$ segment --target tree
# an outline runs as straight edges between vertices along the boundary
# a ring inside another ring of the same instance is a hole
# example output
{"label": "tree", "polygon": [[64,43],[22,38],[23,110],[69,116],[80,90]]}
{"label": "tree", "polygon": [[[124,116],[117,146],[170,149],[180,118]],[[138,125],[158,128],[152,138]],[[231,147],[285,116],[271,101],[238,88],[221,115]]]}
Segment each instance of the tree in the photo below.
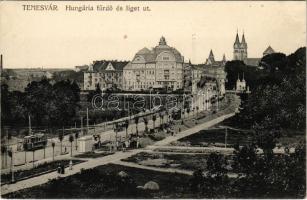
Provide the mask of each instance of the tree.
{"label": "tree", "polygon": [[53,162],[54,160],[54,153],[55,143],[56,142],[52,141],[52,145],[53,153]]}
{"label": "tree", "polygon": [[161,127],[163,123],[163,113],[161,112],[159,112],[160,124]]}
{"label": "tree", "polygon": [[62,81],[58,82],[53,85],[53,97],[54,103],[50,105],[51,108],[50,117],[54,124],[62,125],[62,126],[66,124],[73,124],[75,118],[80,107],[79,102],[80,99],[78,87],[76,83],[72,83],[68,80],[64,81]]}
{"label": "tree", "polygon": [[71,144],[71,156],[72,158],[72,153],[73,145],[72,144],[74,140],[74,136],[72,134],[70,135],[69,136],[69,141]]}
{"label": "tree", "polygon": [[253,129],[255,132],[257,143],[260,148],[262,148],[267,159],[268,158],[272,158],[273,154],[273,149],[275,148],[276,144],[276,138],[279,138],[281,135],[281,127],[277,124],[273,122],[273,120],[267,117],[259,124],[257,122],[253,127]]}
{"label": "tree", "polygon": [[273,73],[277,70],[283,70],[286,68],[287,64],[287,57],[285,54],[281,53],[272,53],[274,54],[269,54],[265,56],[261,59],[260,64],[264,69],[265,70],[271,73]]}
{"label": "tree", "polygon": [[136,134],[138,137],[138,127],[139,117],[137,115],[134,119],[136,127]]}
{"label": "tree", "polygon": [[187,108],[187,111],[189,117],[190,109],[191,108]]}
{"label": "tree", "polygon": [[[261,72],[266,75],[258,79],[259,83],[255,84],[255,88],[249,96],[247,100],[242,103],[242,109],[238,115],[234,118],[233,123],[243,128],[250,128],[256,124],[254,123],[261,124],[264,118],[269,118],[273,124],[279,124],[284,129],[305,130],[306,109],[305,105],[306,85],[305,80],[306,64],[305,59],[306,52],[305,48],[300,48],[294,53],[286,57],[286,61],[274,60],[267,61],[279,69],[271,72]],[[280,67],[278,68],[276,63],[281,63],[279,62],[286,63],[286,66]],[[270,57],[270,59],[276,59],[276,56]]]}
{"label": "tree", "polygon": [[91,102],[94,96],[99,95],[103,94],[102,93],[102,91],[100,87],[100,86],[99,82],[96,86],[96,87],[94,91],[90,91],[88,95],[88,101]]}
{"label": "tree", "polygon": [[207,169],[210,176],[225,176],[225,175],[227,172],[226,167],[227,163],[223,155],[215,153],[211,153],[208,158],[207,161]]}
{"label": "tree", "polygon": [[61,154],[63,154],[62,149],[62,142],[64,138],[64,127],[62,132],[59,132],[58,139],[59,137],[60,145],[60,150]]}
{"label": "tree", "polygon": [[78,147],[77,141],[79,137],[79,133],[78,130],[75,134],[75,137],[76,141],[75,139],[76,143],[76,149],[77,151]]}
{"label": "tree", "polygon": [[[1,145],[1,150],[2,160],[1,158],[2,162],[2,166],[8,167],[7,166],[7,147],[3,145]],[[5,161],[3,164],[4,159]]]}
{"label": "tree", "polygon": [[149,132],[148,131],[148,119],[145,117],[143,117],[143,119],[145,126],[145,133]]}
{"label": "tree", "polygon": [[155,128],[156,114],[155,116],[155,113],[152,117],[153,125],[153,129],[155,129]]}
{"label": "tree", "polygon": [[128,138],[128,130],[129,124],[129,120],[125,120],[124,127],[125,125],[126,133],[126,141]]}
{"label": "tree", "polygon": [[196,192],[200,192],[201,189],[204,183],[203,171],[201,169],[197,169],[197,170],[193,172],[193,175],[191,179],[190,178],[190,183],[191,191],[195,193]]}
{"label": "tree", "polygon": [[25,89],[26,98],[25,99],[25,106],[27,109],[29,114],[30,112],[33,117],[33,121],[36,122],[36,126],[38,126],[42,125],[44,121],[48,121],[50,120],[46,117],[50,115],[50,103],[53,98],[52,86],[47,79],[44,79],[38,82],[34,81],[29,84]]}

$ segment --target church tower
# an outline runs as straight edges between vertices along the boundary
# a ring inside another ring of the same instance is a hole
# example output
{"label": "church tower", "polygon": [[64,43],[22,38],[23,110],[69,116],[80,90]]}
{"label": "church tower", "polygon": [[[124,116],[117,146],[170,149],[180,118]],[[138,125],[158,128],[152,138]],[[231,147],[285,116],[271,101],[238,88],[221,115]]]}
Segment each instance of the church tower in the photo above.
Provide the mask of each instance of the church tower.
{"label": "church tower", "polygon": [[246,42],[244,33],[243,33],[241,42],[240,42],[238,34],[238,32],[237,32],[235,41],[233,47],[234,48],[233,55],[233,59],[236,60],[242,60],[242,61],[246,59],[247,59],[248,55],[247,52],[247,44]]}
{"label": "church tower", "polygon": [[233,52],[233,59],[236,60],[241,60],[241,44],[239,39],[238,32],[237,32],[235,41],[233,47],[234,51]]}
{"label": "church tower", "polygon": [[245,40],[244,32],[243,32],[241,44],[241,52],[242,60],[248,59],[247,58],[247,44]]}

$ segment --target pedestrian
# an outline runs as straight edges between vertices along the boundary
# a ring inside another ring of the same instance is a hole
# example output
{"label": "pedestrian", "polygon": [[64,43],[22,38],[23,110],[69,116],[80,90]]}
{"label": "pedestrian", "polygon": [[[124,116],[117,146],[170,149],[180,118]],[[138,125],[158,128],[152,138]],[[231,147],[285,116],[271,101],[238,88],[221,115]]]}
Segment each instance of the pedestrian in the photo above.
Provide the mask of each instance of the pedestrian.
{"label": "pedestrian", "polygon": [[136,148],[139,148],[139,137],[137,137],[136,146]]}
{"label": "pedestrian", "polygon": [[126,140],[125,143],[125,148],[129,148],[129,140]]}
{"label": "pedestrian", "polygon": [[61,168],[60,163],[58,163],[57,172],[59,174],[61,174]]}
{"label": "pedestrian", "polygon": [[72,170],[73,169],[72,165],[73,166],[72,160],[70,160],[69,165],[69,169]]}
{"label": "pedestrian", "polygon": [[65,153],[66,153],[67,150],[66,145],[64,149]]}
{"label": "pedestrian", "polygon": [[123,141],[122,146],[122,151],[125,152],[126,150],[126,145]]}
{"label": "pedestrian", "polygon": [[61,174],[65,174],[65,167],[63,163],[61,163]]}

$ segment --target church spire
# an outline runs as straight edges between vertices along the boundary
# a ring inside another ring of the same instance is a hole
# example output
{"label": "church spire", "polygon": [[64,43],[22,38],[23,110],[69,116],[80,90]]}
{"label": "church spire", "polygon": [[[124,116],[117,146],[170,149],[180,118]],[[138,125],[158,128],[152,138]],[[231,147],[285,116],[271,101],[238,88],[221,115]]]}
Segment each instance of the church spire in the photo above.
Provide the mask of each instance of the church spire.
{"label": "church spire", "polygon": [[226,57],[224,53],[223,55],[223,60],[222,61],[226,62]]}
{"label": "church spire", "polygon": [[211,48],[208,59],[210,62],[210,64],[214,63],[215,61],[214,55],[212,50]]}
{"label": "church spire", "polygon": [[242,42],[240,43],[245,44],[246,44],[244,32],[243,33],[242,38]]}
{"label": "church spire", "polygon": [[239,36],[238,35],[238,30],[237,32],[235,42],[235,44],[240,44]]}

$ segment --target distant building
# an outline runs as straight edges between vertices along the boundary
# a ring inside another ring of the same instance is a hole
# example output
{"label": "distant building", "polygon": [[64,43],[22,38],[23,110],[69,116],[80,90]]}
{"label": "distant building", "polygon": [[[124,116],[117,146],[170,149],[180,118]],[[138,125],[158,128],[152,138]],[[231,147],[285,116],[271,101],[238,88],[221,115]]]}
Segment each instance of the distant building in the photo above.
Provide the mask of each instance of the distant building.
{"label": "distant building", "polygon": [[124,90],[147,90],[151,88],[169,88],[173,90],[181,89],[183,86],[183,69],[184,57],[175,48],[168,46],[166,41],[164,37],[161,37],[158,45],[150,50],[146,47],[137,52],[134,57],[132,61],[127,64],[124,68],[123,72],[124,80]]}
{"label": "distant building", "polygon": [[[215,103],[218,97],[218,88],[217,90],[218,86],[216,79],[214,78],[207,77],[203,76],[197,84],[192,94],[193,94],[192,103],[193,101],[192,108],[193,109],[197,109],[197,106],[199,110],[210,110],[210,107],[211,109],[213,103]],[[222,97],[220,96],[219,96],[220,99]]]}
{"label": "distant building", "polygon": [[38,81],[42,80],[42,78],[52,79],[53,78],[53,74],[50,70],[46,70],[41,68],[31,68],[25,69],[27,68],[22,68],[20,69],[5,69],[2,71],[1,78],[1,83],[4,83],[8,85],[10,91],[22,91],[22,93],[27,86],[27,85],[33,81]]}
{"label": "distant building", "polygon": [[216,89],[219,93],[219,95],[223,95],[225,94],[225,90],[226,74],[225,69],[226,57],[227,56],[223,55],[223,59],[220,61],[216,61],[214,57],[213,51],[211,50],[205,64],[193,65],[192,70],[192,93],[194,93],[198,90],[197,87],[198,84],[203,77],[214,79],[217,81],[217,87]]}
{"label": "distant building", "polygon": [[93,65],[89,66],[88,70],[84,72],[84,90],[95,90],[97,85],[98,84],[99,84],[101,89],[116,88],[123,89],[123,69],[128,63],[128,61],[111,61],[104,60],[100,61],[94,61]]}
{"label": "distant building", "polygon": [[275,53],[274,49],[270,46],[268,46],[266,50],[263,52],[263,56],[264,56]]}
{"label": "distant building", "polygon": [[[247,44],[244,33],[243,32],[241,43],[238,34],[237,32],[233,48],[233,60],[240,60],[244,62],[247,66],[251,66],[258,67],[261,60],[261,58],[250,58],[248,57],[247,46],[248,48]],[[263,52],[263,56],[269,55],[270,54],[275,53],[274,49],[270,46]]]}
{"label": "distant building", "polygon": [[233,60],[239,60],[243,61],[246,65],[251,66],[259,67],[259,63],[261,59],[262,58],[249,58],[248,55],[248,50],[247,52],[248,46],[245,37],[244,33],[243,32],[241,43],[238,34],[238,32],[236,35],[235,41],[233,47]]}
{"label": "distant building", "polygon": [[249,92],[249,87],[248,87],[246,82],[244,78],[244,72],[243,74],[242,81],[240,78],[238,73],[238,78],[236,82],[236,89],[235,87],[236,92],[242,93],[243,92]]}
{"label": "distant building", "polygon": [[247,47],[248,49],[247,42],[246,44],[244,33],[243,33],[242,37],[242,41],[240,42],[238,34],[238,32],[237,32],[235,40],[233,47],[234,51],[233,49],[233,59],[236,60],[242,60],[242,61],[248,58]]}
{"label": "distant building", "polygon": [[83,71],[87,71],[89,67],[88,65],[84,65],[80,66],[75,66],[75,71],[78,72]]}

